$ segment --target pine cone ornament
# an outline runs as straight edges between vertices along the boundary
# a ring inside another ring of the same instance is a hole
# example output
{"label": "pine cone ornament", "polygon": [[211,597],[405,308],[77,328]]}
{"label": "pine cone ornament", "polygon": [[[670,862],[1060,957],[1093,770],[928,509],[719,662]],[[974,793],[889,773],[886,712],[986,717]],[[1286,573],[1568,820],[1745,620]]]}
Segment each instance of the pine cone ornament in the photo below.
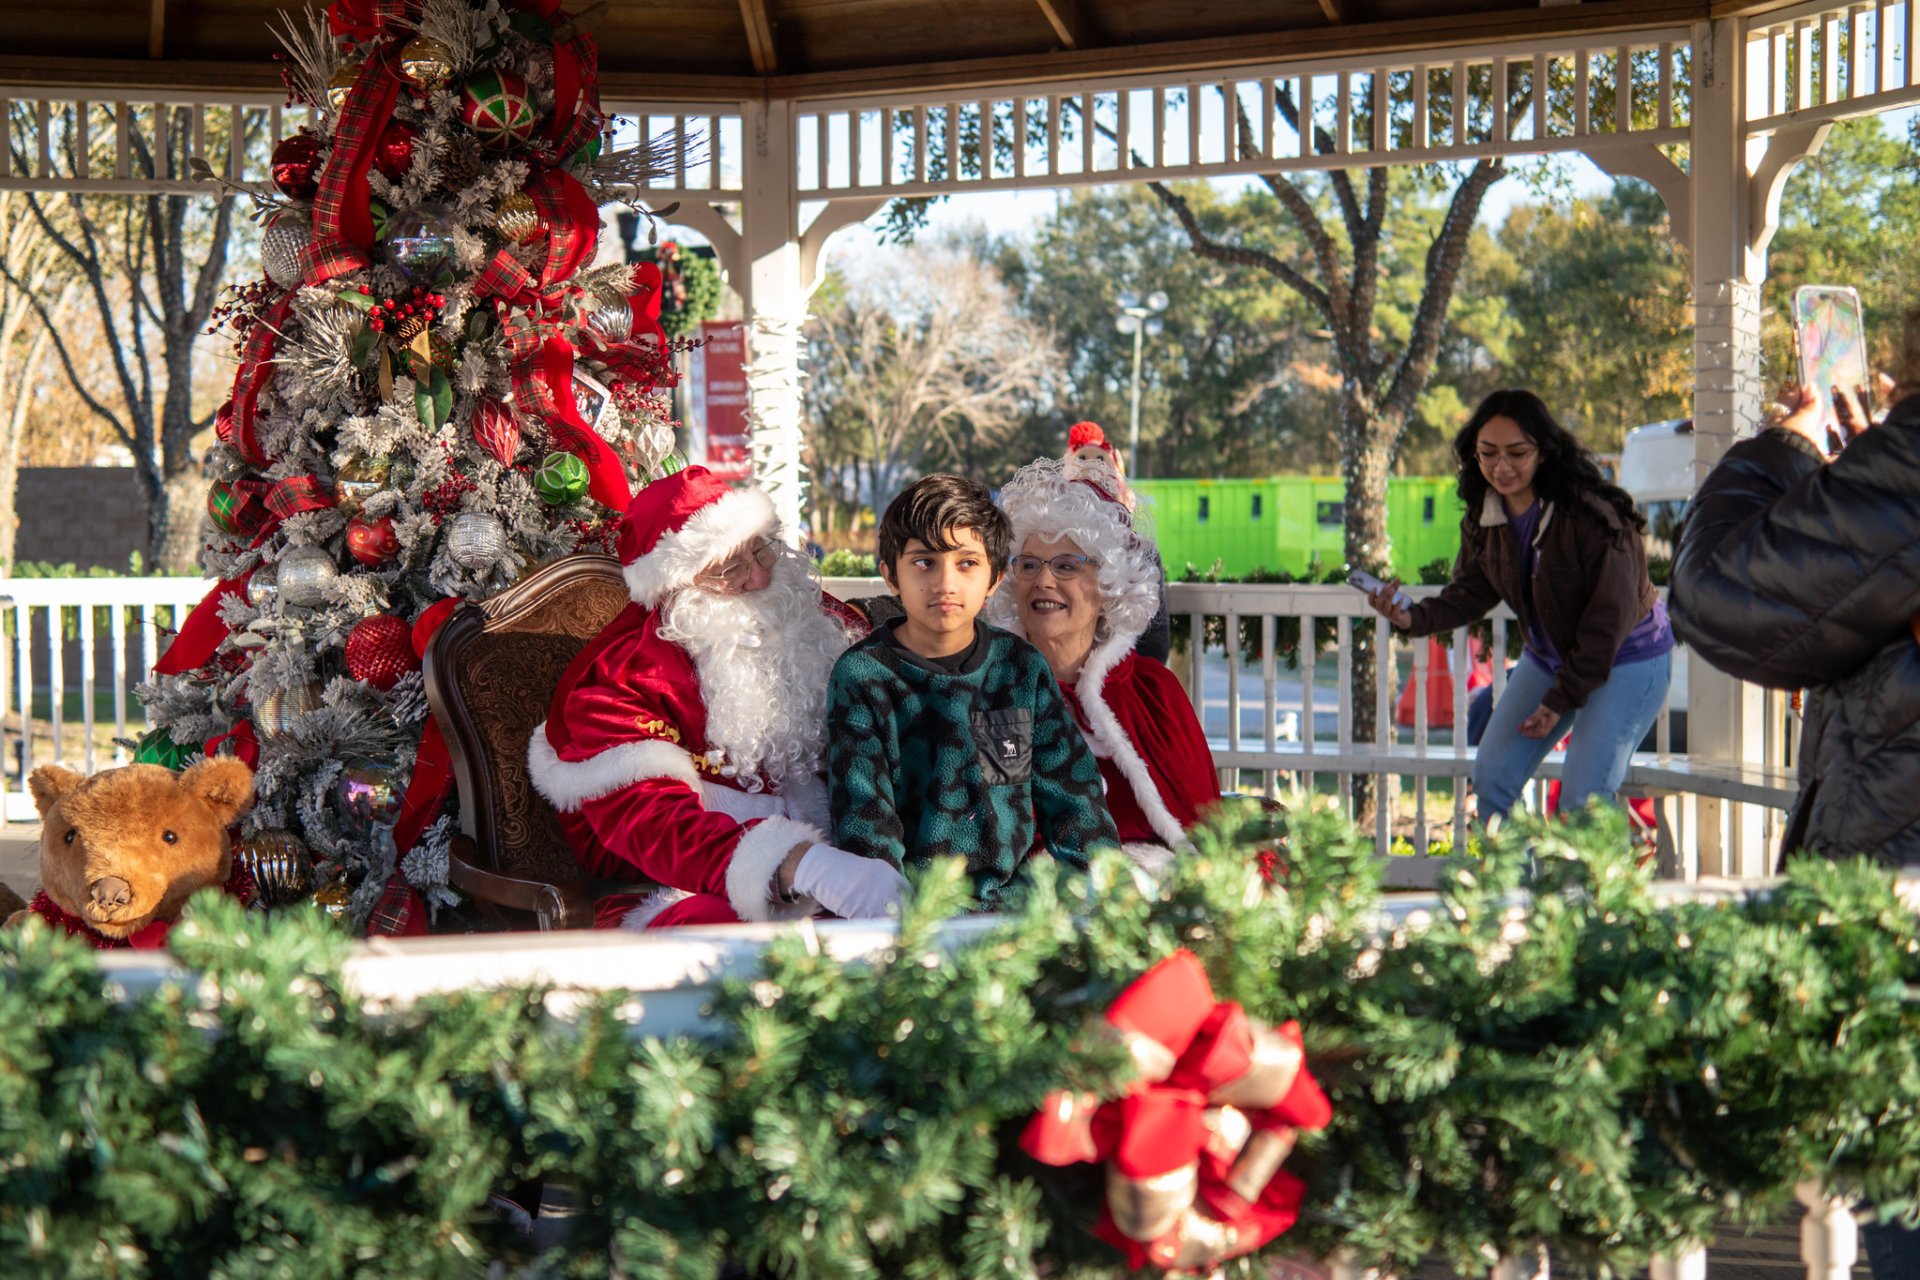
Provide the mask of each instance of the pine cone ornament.
{"label": "pine cone ornament", "polygon": [[419,660],[412,648],[410,627],[398,617],[388,614],[381,614],[362,619],[349,633],[345,648],[345,657],[349,676],[381,690],[390,690],[406,675],[419,669]]}

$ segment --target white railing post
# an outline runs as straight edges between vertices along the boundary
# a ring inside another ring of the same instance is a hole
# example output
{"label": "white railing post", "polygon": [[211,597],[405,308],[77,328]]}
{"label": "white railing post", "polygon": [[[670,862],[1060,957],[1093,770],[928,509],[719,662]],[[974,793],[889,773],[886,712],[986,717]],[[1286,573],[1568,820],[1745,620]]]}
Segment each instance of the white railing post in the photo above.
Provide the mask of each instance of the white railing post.
{"label": "white railing post", "polygon": [[1708,1270],[1708,1256],[1705,1248],[1695,1248],[1671,1255],[1656,1255],[1649,1263],[1649,1280],[1707,1280]]}
{"label": "white railing post", "polygon": [[1858,1229],[1850,1201],[1828,1195],[1817,1182],[1803,1182],[1796,1189],[1796,1197],[1807,1211],[1800,1226],[1801,1257],[1806,1266],[1807,1280],[1851,1280],[1851,1273],[1859,1255]]}

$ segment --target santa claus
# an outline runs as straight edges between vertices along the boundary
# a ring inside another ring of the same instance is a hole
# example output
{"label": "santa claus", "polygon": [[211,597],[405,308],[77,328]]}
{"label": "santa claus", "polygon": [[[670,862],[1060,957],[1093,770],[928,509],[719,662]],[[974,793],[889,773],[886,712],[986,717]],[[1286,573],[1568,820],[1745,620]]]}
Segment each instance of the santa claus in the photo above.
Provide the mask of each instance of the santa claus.
{"label": "santa claus", "polygon": [[796,918],[822,911],[849,918],[897,912],[907,884],[891,864],[847,853],[827,843],[828,809],[822,774],[827,679],[838,656],[865,627],[856,614],[823,594],[809,562],[782,543],[773,504],[759,488],[731,489],[702,467],[691,467],[643,488],[621,520],[618,549],[632,601],[566,670],[528,750],[533,785],[557,808],[577,862],[594,877],[629,882],[643,878],[665,887],[652,895],[618,894],[599,903],[597,924],[635,928]]}

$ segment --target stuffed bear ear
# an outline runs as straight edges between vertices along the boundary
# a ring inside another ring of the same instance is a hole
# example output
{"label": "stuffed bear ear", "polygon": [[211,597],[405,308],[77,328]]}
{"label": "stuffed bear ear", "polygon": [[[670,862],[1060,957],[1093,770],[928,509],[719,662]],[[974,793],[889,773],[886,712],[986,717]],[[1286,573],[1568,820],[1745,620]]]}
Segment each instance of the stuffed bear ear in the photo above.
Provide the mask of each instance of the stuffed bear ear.
{"label": "stuffed bear ear", "polygon": [[220,826],[228,825],[251,806],[253,799],[253,771],[245,762],[233,757],[209,757],[192,764],[178,776],[182,788],[212,809]]}
{"label": "stuffed bear ear", "polygon": [[39,814],[44,820],[56,803],[86,780],[86,776],[57,765],[44,765],[35,769],[29,777],[28,786]]}

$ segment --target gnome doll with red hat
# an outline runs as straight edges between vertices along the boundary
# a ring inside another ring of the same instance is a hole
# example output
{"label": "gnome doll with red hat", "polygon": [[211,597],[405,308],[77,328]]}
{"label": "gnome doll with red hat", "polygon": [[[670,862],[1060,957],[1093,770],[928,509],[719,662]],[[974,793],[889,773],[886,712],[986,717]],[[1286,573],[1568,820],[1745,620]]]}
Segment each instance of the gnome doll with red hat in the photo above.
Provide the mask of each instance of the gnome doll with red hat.
{"label": "gnome doll with red hat", "polygon": [[815,913],[864,914],[898,899],[905,886],[894,867],[832,848],[823,775],[826,686],[836,658],[865,628],[858,615],[823,593],[808,561],[783,543],[772,501],[757,487],[734,489],[696,465],[648,485],[634,498],[621,522],[617,547],[632,602],[572,661],[528,747],[532,782],[558,811],[576,862],[594,878],[664,886],[654,894],[615,894],[597,904],[597,925],[636,928],[794,918]]}
{"label": "gnome doll with red hat", "polygon": [[1093,484],[1109,497],[1120,503],[1130,512],[1136,507],[1136,497],[1126,482],[1124,465],[1116,449],[1107,439],[1101,425],[1090,421],[1082,421],[1070,427],[1068,449],[1064,462],[1067,477]]}

